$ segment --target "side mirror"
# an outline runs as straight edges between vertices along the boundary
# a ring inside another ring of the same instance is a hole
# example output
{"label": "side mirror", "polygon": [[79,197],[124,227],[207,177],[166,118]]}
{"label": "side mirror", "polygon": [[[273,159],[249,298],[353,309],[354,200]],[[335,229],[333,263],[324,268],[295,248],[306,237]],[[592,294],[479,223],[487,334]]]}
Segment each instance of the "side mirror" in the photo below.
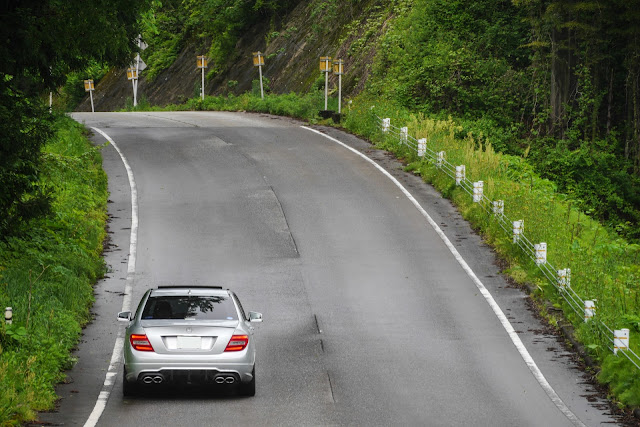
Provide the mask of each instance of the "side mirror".
{"label": "side mirror", "polygon": [[263,320],[262,313],[254,312],[249,312],[249,322],[254,323],[261,323]]}
{"label": "side mirror", "polygon": [[132,313],[130,311],[126,311],[124,312],[119,312],[117,317],[118,321],[122,321],[123,322],[127,321],[131,321],[132,317]]}

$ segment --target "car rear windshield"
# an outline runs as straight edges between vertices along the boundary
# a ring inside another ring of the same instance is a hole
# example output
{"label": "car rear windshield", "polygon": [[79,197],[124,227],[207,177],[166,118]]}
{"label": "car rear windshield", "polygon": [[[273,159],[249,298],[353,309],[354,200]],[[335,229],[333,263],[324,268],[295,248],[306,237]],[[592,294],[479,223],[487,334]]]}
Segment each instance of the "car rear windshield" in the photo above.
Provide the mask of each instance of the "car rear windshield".
{"label": "car rear windshield", "polygon": [[146,303],[142,315],[142,319],[148,320],[157,319],[179,319],[202,320],[237,320],[237,312],[234,304],[232,300],[229,296],[191,296],[150,296]]}

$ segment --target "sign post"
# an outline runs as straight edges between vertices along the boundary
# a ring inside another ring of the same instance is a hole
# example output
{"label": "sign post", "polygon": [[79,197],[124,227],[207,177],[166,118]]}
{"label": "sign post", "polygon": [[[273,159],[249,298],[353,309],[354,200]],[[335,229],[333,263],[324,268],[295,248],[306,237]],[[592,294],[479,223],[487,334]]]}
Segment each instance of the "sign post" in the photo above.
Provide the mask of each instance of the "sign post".
{"label": "sign post", "polygon": [[204,71],[208,66],[207,62],[207,58],[204,56],[198,56],[197,59],[197,68],[201,69],[201,99],[204,100],[205,92],[205,75]]}
{"label": "sign post", "polygon": [[134,74],[135,78],[134,76],[132,80],[133,88],[133,106],[136,107],[137,105],[137,99],[138,79],[138,75],[140,59],[140,55],[141,54],[137,53],[136,58],[135,68],[132,67]]}
{"label": "sign post", "polygon": [[[139,73],[144,70],[147,66],[141,58],[139,52],[137,52],[135,60],[135,65],[133,65],[128,69],[127,74],[128,79],[132,81],[133,91],[133,107],[137,106],[137,97],[138,81]],[[138,46],[140,51],[147,49],[147,44],[142,41],[141,36],[138,36]]]}
{"label": "sign post", "polygon": [[338,114],[341,114],[341,84],[342,76],[344,73],[344,65],[343,60],[339,59],[338,59],[333,62],[333,73],[337,75],[338,75],[338,89],[339,87],[338,96]]}
{"label": "sign post", "polygon": [[94,113],[94,104],[92,95],[94,88],[94,81],[91,79],[87,80],[84,80],[84,83],[85,91],[90,93],[90,96],[92,113]]}
{"label": "sign post", "polygon": [[325,73],[325,101],[324,110],[326,111],[328,108],[328,74],[332,71],[331,62],[331,57],[320,57],[320,71]]}
{"label": "sign post", "polygon": [[262,74],[262,66],[265,64],[264,59],[264,55],[259,51],[253,53],[253,65],[258,67],[259,71],[260,87],[261,95],[261,99],[264,99],[263,81]]}
{"label": "sign post", "polygon": [[137,86],[138,74],[137,69],[133,67],[129,67],[127,70],[127,76],[128,80],[132,81],[132,85],[134,97],[134,106],[137,105],[136,96],[137,90]]}

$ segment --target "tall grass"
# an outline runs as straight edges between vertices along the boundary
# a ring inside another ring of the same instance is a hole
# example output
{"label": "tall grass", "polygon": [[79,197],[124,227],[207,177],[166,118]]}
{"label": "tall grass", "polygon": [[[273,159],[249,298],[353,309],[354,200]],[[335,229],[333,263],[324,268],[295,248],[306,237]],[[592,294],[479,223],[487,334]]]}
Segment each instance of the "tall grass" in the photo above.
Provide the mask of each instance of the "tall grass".
{"label": "tall grass", "polygon": [[101,256],[105,234],[107,190],[107,178],[101,166],[101,157],[98,149],[92,146],[77,123],[66,117],[59,117],[56,135],[44,148],[41,180],[53,194],[52,215],[29,223],[23,234],[0,242],[0,309],[9,306],[13,308],[13,325],[0,325],[0,425],[16,425],[35,418],[35,411],[51,409],[57,397],[54,390],[55,384],[64,379],[63,370],[72,366],[71,350],[76,345],[83,324],[90,320],[89,308],[93,300],[93,284],[104,272],[104,263]]}

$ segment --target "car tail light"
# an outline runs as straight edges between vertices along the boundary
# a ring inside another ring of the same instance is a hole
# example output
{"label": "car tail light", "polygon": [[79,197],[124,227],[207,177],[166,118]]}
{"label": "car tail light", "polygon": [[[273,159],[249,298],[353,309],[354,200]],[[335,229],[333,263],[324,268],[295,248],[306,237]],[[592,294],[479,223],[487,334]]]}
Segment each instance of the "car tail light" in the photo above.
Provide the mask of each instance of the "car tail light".
{"label": "car tail light", "polygon": [[239,351],[244,350],[247,346],[250,338],[246,335],[233,335],[230,340],[224,352]]}
{"label": "car tail light", "polygon": [[143,335],[137,334],[130,334],[130,342],[133,349],[140,351],[154,351],[154,350],[146,335],[142,334]]}

